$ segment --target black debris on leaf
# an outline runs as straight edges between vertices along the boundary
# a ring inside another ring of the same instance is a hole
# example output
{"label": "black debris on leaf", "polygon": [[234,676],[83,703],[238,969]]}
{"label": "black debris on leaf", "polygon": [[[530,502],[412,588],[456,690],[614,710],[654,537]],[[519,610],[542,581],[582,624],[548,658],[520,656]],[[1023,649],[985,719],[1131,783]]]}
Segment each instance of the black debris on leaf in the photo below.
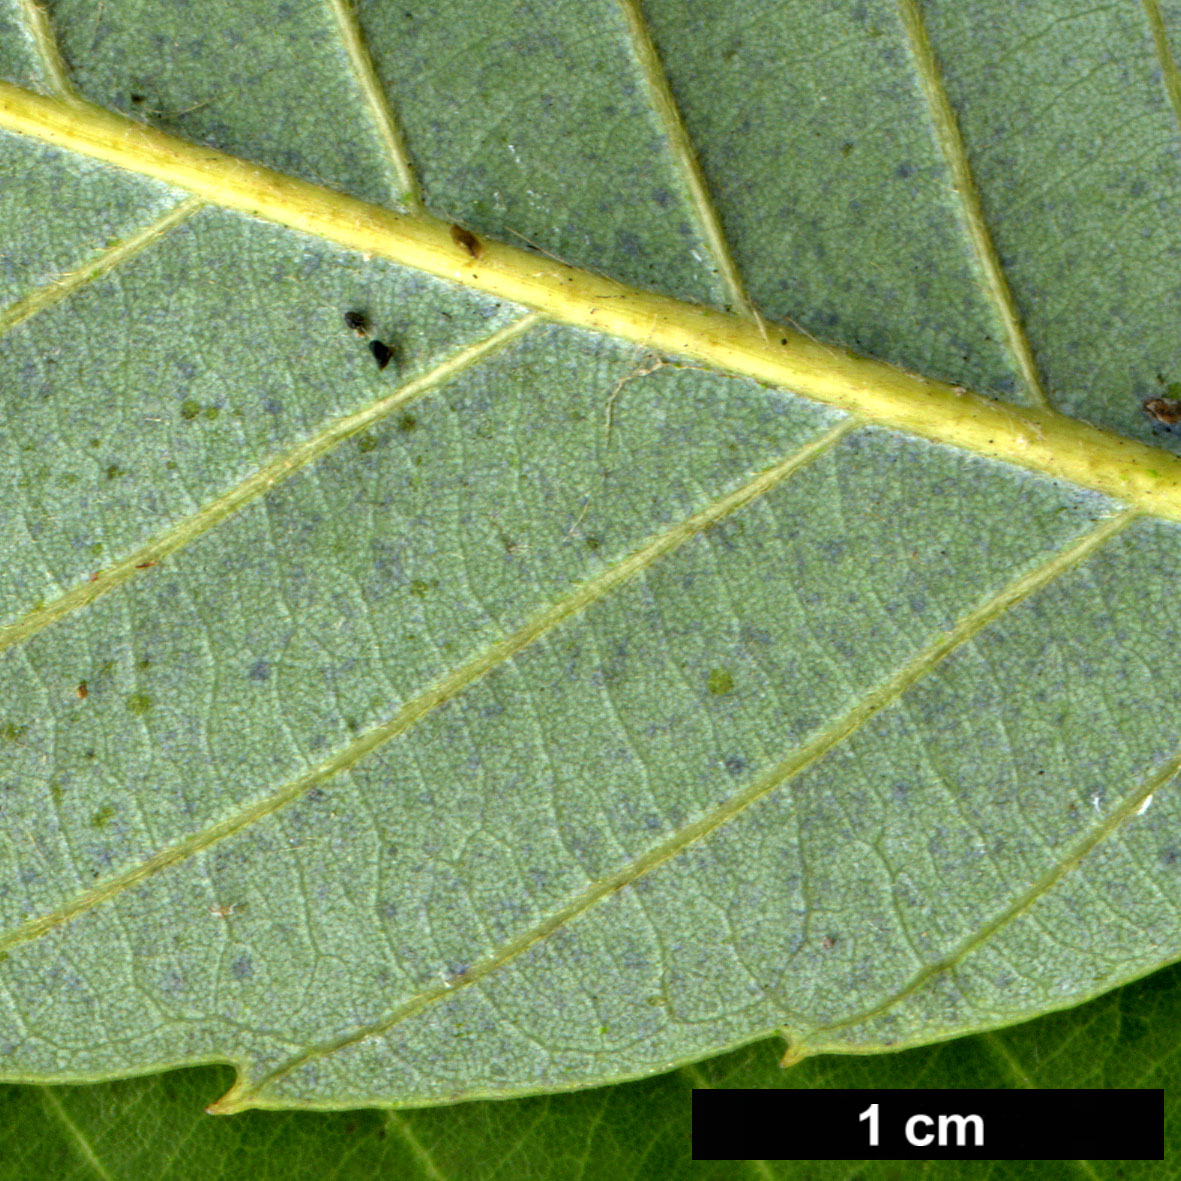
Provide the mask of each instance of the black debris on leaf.
{"label": "black debris on leaf", "polygon": [[370,349],[377,362],[379,370],[384,370],[393,358],[395,354],[395,349],[379,340],[374,339],[370,343]]}
{"label": "black debris on leaf", "polygon": [[368,316],[362,311],[351,310],[344,313],[344,321],[346,326],[357,335],[364,338],[369,334],[370,324]]}

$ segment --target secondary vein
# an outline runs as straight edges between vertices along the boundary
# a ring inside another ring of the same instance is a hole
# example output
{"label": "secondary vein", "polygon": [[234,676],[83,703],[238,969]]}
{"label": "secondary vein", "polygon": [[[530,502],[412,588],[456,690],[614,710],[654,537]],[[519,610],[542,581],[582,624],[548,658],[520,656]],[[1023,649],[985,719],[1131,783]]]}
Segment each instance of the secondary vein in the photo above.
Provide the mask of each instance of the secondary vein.
{"label": "secondary vein", "polygon": [[700,166],[637,0],[617,0],[626,21],[633,51],[640,68],[653,107],[686,185],[696,218],[732,302],[746,318],[759,321],[758,313],[746,292]]}
{"label": "secondary vein", "polygon": [[539,612],[517,631],[496,642],[404,704],[390,719],[361,735],[333,755],[264,798],[161,851],[120,874],[85,891],[53,911],[26,922],[0,937],[0,951],[42,936],[153,875],[264,819],[323,783],[352,768],[374,750],[407,731],[422,718],[546,634],[711,525],[773,488],[800,468],[836,445],[856,424],[850,420],[835,427],[697,513],[675,524],[593,579],[578,586],[551,606]]}
{"label": "secondary vein", "polygon": [[[1150,775],[1097,825],[1083,834],[1062,857],[997,915],[982,925],[950,953],[936,962],[926,966],[889,997],[875,1005],[841,1020],[818,1028],[795,1051],[806,1047],[806,1042],[819,1034],[830,1033],[866,1022],[896,1007],[939,975],[955,968],[973,952],[1026,913],[1055,886],[1083,862],[1085,858],[1122,827],[1124,823],[1141,809],[1147,799],[1181,774],[1181,751]],[[1099,991],[1106,991],[1114,982],[1103,982]]]}
{"label": "secondary vein", "polygon": [[189,197],[138,231],[90,259],[73,271],[59,276],[0,311],[0,335],[38,313],[60,302],[79,289],[101,278],[123,263],[140,253],[204,206],[205,202],[197,197]]}
{"label": "secondary vein", "polygon": [[117,563],[98,572],[95,576],[0,629],[0,652],[35,635],[63,617],[84,606],[176,552],[347,439],[441,385],[491,353],[500,350],[534,326],[541,317],[531,313],[452,356],[428,372],[361,410],[328,423],[317,434],[291,447],[195,513],[179,521]]}
{"label": "secondary vein", "polygon": [[599,881],[558,910],[472,965],[464,974],[422,990],[381,1019],[297,1055],[252,1084],[241,1080],[210,1110],[225,1114],[248,1107],[259,1092],[308,1060],[337,1052],[370,1037],[378,1036],[462,988],[470,986],[489,976],[611,895],[638,880],[725,825],[813,765],[894,702],[952,652],[1019,603],[1080,564],[1142,515],[1133,509],[1117,513],[1033,569],[1022,574],[962,617],[950,630],[937,636],[883,683],[875,687],[841,717],[787,756],[738,794],[683,827],[627,865]]}
{"label": "secondary vein", "polygon": [[342,42],[362,91],[365,100],[374,117],[386,154],[395,171],[401,190],[397,197],[407,206],[415,210],[422,210],[423,204],[418,182],[409,161],[409,155],[385,93],[377,77],[373,62],[365,44],[355,5],[348,0],[329,0],[329,6],[335,18]]}
{"label": "secondary vein", "polygon": [[963,219],[985,279],[985,284],[1005,331],[1011,351],[1023,376],[1029,394],[1040,407],[1049,408],[1051,403],[1040,379],[1030,343],[1022,325],[1013,296],[993,242],[957,120],[944,86],[939,67],[916,0],[899,0],[903,25],[909,37],[920,80],[933,120],[938,141],[952,174],[961,205]]}
{"label": "secondary vein", "polygon": [[43,6],[36,0],[18,0],[28,30],[47,73],[49,82],[63,100],[69,102],[79,101],[79,97],[69,74],[53,31],[49,15]]}
{"label": "secondary vein", "polygon": [[1157,56],[1161,67],[1163,83],[1179,127],[1181,127],[1181,78],[1178,73],[1177,64],[1169,45],[1165,23],[1158,0],[1142,0],[1143,6],[1151,31]]}

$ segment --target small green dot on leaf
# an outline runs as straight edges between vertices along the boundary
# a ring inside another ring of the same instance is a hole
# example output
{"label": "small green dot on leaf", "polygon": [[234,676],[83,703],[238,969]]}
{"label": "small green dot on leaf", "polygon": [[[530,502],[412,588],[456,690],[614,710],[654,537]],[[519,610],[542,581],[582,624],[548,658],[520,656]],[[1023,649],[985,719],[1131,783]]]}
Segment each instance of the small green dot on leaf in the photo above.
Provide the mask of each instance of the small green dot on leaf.
{"label": "small green dot on leaf", "polygon": [[710,671],[707,684],[710,694],[717,696],[729,693],[733,688],[733,678],[727,669],[716,668]]}
{"label": "small green dot on leaf", "polygon": [[151,709],[152,705],[150,697],[144,693],[135,693],[128,696],[126,703],[128,711],[134,715],[141,716],[145,714]]}

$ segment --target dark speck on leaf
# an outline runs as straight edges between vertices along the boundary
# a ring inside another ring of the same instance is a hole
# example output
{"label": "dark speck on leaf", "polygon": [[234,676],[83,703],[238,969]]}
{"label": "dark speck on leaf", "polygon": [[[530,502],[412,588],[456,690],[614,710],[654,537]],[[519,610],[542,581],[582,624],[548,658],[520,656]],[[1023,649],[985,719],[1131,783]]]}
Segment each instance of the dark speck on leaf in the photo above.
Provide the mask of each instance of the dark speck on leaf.
{"label": "dark speck on leaf", "polygon": [[352,310],[344,313],[344,321],[346,326],[357,335],[363,338],[368,334],[370,327],[370,320],[364,312]]}
{"label": "dark speck on leaf", "polygon": [[405,433],[413,432],[417,426],[417,419],[413,414],[405,413],[398,419],[398,429]]}
{"label": "dark speck on leaf", "polygon": [[730,756],[725,759],[724,764],[727,771],[733,776],[741,775],[748,767],[746,760],[738,756]]}
{"label": "dark speck on leaf", "polygon": [[639,236],[629,231],[617,231],[615,237],[617,250],[626,255],[635,258],[641,257],[643,252],[641,240]]}
{"label": "dark speck on leaf", "polygon": [[395,350],[390,346],[379,340],[374,340],[370,342],[370,349],[377,363],[379,370],[383,370],[387,367],[394,355]]}
{"label": "dark speck on leaf", "polygon": [[269,664],[264,660],[259,659],[253,664],[249,671],[249,678],[256,681],[265,681],[269,679],[271,675],[271,669]]}
{"label": "dark speck on leaf", "polygon": [[230,967],[231,975],[236,979],[244,979],[253,976],[253,969],[251,959],[247,956],[241,956],[232,961]]}
{"label": "dark speck on leaf", "polygon": [[146,97],[144,94],[136,92],[131,92],[129,97],[132,103],[136,104],[140,104],[144,102]]}

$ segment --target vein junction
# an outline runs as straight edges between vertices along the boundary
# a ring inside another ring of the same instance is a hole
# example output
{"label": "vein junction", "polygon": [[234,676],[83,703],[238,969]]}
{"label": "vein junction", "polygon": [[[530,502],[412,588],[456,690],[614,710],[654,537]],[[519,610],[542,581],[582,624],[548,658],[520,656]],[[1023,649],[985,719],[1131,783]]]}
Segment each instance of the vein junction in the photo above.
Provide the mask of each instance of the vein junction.
{"label": "vein junction", "polygon": [[846,409],[870,421],[1044,473],[1113,496],[1145,512],[1181,522],[1181,458],[1045,409],[1020,409],[827,346],[779,325],[768,335],[762,323],[625,286],[608,278],[496,242],[481,242],[477,254],[455,242],[449,225],[423,214],[402,215],[176,138],[90,104],[55,100],[0,82],[0,127],[167,182],[203,199],[534,308],[550,318],[628,340],[669,355],[682,356]]}

